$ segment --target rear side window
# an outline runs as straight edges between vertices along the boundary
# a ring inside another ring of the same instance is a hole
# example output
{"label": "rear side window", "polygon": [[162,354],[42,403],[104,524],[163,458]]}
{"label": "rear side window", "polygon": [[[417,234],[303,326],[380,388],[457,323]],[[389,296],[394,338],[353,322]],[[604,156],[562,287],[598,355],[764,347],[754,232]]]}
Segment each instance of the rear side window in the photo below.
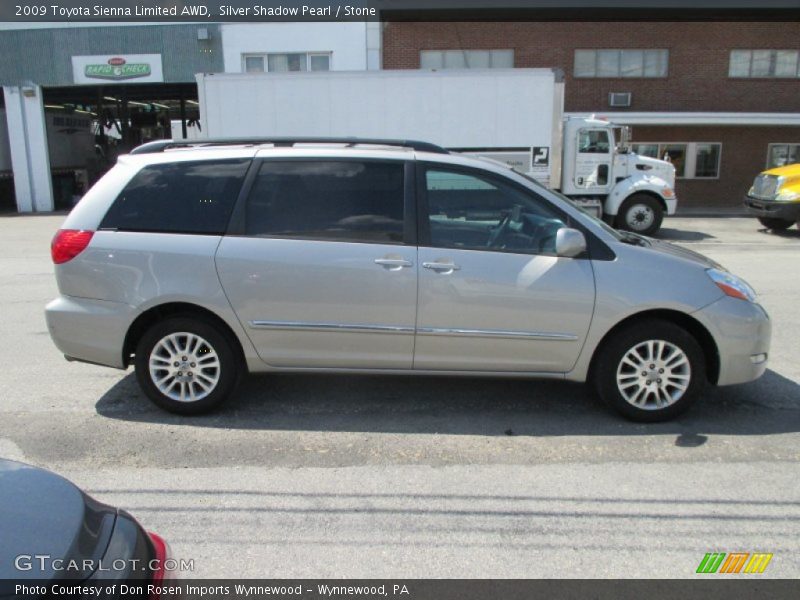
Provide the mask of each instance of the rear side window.
{"label": "rear side window", "polygon": [[403,162],[341,161],[266,161],[262,163],[247,202],[246,213],[246,235],[353,242],[398,243],[403,242],[404,167]]}
{"label": "rear side window", "polygon": [[250,160],[232,160],[170,163],[146,166],[134,176],[111,207],[102,222],[99,228],[129,231],[211,234],[219,235],[224,233]]}

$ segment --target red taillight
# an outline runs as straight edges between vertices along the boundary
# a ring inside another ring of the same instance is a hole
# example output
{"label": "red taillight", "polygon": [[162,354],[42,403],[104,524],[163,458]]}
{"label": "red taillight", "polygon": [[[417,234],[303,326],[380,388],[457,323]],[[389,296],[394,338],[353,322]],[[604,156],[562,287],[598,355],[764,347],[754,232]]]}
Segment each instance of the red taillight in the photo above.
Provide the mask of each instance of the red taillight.
{"label": "red taillight", "polygon": [[69,261],[82,252],[87,247],[91,240],[93,235],[92,231],[61,229],[55,235],[51,244],[51,253],[52,259],[55,264],[61,264]]}
{"label": "red taillight", "polygon": [[170,556],[170,552],[169,547],[162,537],[152,532],[147,532],[152,543],[155,553],[155,555],[150,563],[152,570],[152,584],[157,588],[150,596],[150,600],[160,600],[161,594],[157,592],[158,586],[164,582],[166,573],[164,563]]}

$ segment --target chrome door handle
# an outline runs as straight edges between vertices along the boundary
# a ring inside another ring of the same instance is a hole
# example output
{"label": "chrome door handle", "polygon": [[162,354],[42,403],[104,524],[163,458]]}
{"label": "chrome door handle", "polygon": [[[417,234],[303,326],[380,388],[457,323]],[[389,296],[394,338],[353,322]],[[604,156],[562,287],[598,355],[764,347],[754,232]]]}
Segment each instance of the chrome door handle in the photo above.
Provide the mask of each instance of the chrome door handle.
{"label": "chrome door handle", "polygon": [[457,265],[452,263],[432,262],[424,262],[422,266],[427,269],[432,270],[438,272],[451,272],[455,271],[460,270],[461,267]]}
{"label": "chrome door handle", "polygon": [[411,261],[403,259],[387,258],[374,259],[374,263],[388,268],[391,270],[398,270],[404,267],[410,267],[414,265]]}

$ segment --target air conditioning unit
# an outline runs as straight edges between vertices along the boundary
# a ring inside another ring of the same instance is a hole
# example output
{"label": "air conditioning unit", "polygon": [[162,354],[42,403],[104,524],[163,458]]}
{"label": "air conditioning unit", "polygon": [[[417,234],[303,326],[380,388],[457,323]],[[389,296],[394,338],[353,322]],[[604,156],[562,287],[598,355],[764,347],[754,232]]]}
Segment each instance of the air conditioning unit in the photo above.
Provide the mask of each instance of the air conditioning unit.
{"label": "air conditioning unit", "polygon": [[609,107],[630,107],[632,99],[632,92],[610,92],[609,95]]}

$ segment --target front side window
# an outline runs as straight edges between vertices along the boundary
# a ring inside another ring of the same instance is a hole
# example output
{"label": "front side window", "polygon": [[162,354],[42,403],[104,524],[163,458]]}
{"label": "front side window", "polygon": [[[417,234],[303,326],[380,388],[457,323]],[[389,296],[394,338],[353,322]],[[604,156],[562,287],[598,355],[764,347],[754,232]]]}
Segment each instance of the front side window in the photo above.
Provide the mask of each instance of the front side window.
{"label": "front side window", "polygon": [[437,168],[429,168],[425,175],[431,245],[435,247],[463,249],[501,251],[525,254],[555,254],[555,232],[566,224],[545,202],[528,192],[494,178],[475,173]]}
{"label": "front side window", "polygon": [[224,233],[250,160],[181,162],[146,166],[134,176],[111,207],[101,223],[100,228],[128,231],[210,234],[220,235]]}
{"label": "front side window", "polygon": [[246,235],[257,236],[353,242],[389,243],[402,243],[404,227],[404,166],[403,162],[354,161],[348,160],[314,161],[263,161],[248,198],[246,208]]}
{"label": "front side window", "polygon": [[578,150],[581,153],[606,154],[610,152],[610,146],[608,132],[604,130],[595,130],[583,129],[579,131]]}
{"label": "front side window", "polygon": [[668,49],[582,49],[574,52],[574,77],[579,78],[661,78],[667,76],[668,68]]}

